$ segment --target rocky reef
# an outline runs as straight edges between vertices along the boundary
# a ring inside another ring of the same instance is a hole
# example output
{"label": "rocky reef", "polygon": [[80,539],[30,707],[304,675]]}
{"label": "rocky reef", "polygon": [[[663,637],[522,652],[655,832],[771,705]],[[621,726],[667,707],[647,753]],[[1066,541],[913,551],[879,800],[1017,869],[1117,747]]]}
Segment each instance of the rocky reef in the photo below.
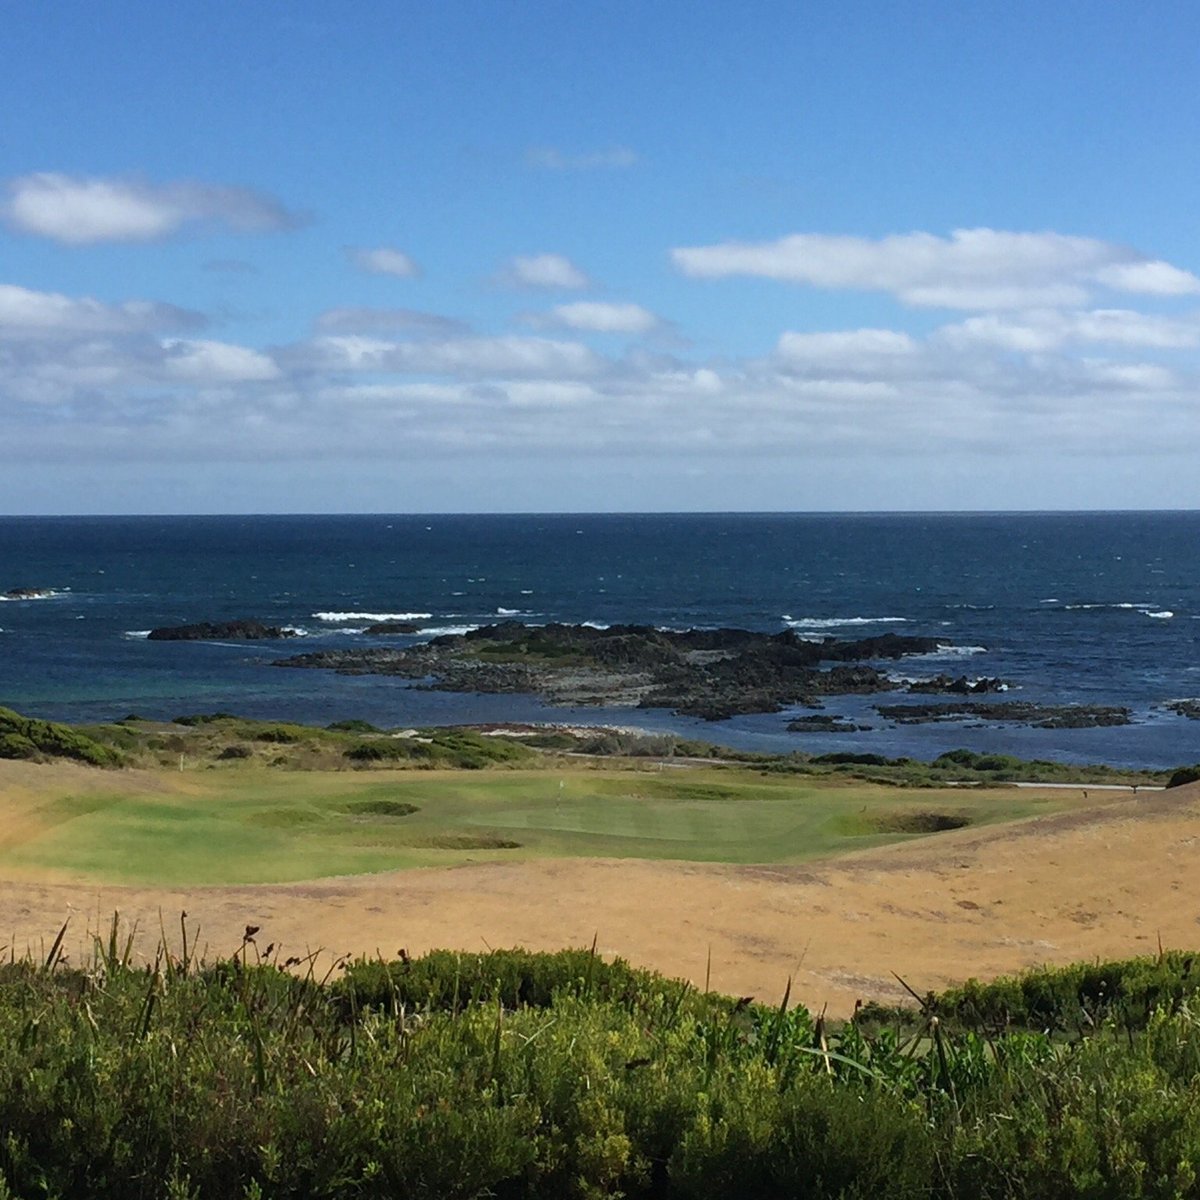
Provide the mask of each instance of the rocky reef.
{"label": "rocky reef", "polygon": [[850,733],[871,731],[871,726],[849,722],[843,717],[819,713],[795,718],[787,723],[786,729],[790,732],[809,733]]}
{"label": "rocky reef", "polygon": [[296,631],[287,627],[272,626],[256,620],[235,620],[226,622],[207,622],[151,629],[147,640],[162,641],[257,640],[290,638],[297,636]]}
{"label": "rocky reef", "polygon": [[600,629],[585,625],[553,624],[538,627],[509,620],[460,634],[444,635],[411,647],[319,651],[282,660],[274,665],[299,668],[323,668],[349,674],[393,674],[439,690],[496,693],[536,693],[557,704],[672,708],[679,713],[716,721],[741,713],[775,712],[794,704],[818,704],[820,695],[889,692],[901,686],[871,662],[936,652],[937,639],[890,634],[853,640],[807,641],[788,631],[773,635],[731,628],[672,631],[637,625],[617,625]]}
{"label": "rocky reef", "polygon": [[950,721],[1013,722],[1045,729],[1073,729],[1127,725],[1131,723],[1130,708],[1118,706],[1073,705],[1048,705],[1021,701],[999,702],[961,702],[952,703],[876,705],[876,710],[881,716],[900,724],[913,724]]}
{"label": "rocky reef", "polygon": [[14,587],[0,594],[0,599],[11,601],[46,599],[58,594],[55,590],[47,588]]}
{"label": "rocky reef", "polygon": [[952,677],[943,673],[929,679],[912,681],[907,688],[907,692],[915,694],[951,694],[962,695],[999,693],[1009,690],[1010,684],[998,678],[986,678],[971,679],[964,675]]}

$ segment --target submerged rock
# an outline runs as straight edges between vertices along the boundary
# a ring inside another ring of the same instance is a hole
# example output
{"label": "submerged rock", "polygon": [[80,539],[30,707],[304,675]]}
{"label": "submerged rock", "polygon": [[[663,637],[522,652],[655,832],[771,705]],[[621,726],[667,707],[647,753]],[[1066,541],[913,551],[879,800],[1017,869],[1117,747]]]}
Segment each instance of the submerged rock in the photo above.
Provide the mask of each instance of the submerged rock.
{"label": "submerged rock", "polygon": [[830,733],[852,733],[872,730],[872,726],[852,723],[841,717],[822,714],[816,714],[809,716],[798,717],[788,722],[786,728],[789,732]]}

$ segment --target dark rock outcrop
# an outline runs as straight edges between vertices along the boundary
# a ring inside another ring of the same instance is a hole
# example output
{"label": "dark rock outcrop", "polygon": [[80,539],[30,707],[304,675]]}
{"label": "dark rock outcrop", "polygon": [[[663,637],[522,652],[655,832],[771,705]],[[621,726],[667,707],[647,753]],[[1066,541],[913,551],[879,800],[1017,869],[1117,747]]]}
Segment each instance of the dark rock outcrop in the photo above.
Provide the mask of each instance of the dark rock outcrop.
{"label": "dark rock outcrop", "polygon": [[1073,729],[1129,725],[1131,721],[1130,709],[1119,706],[1068,705],[1049,705],[1026,702],[956,702],[958,703],[877,705],[875,710],[883,717],[901,724],[912,724],[948,721],[1014,722],[1045,729]]}
{"label": "dark rock outcrop", "polygon": [[225,622],[206,622],[179,626],[154,628],[148,635],[148,640],[163,641],[252,640],[283,639],[297,636],[295,630],[277,626],[270,626],[255,620],[236,620]]}
{"label": "dark rock outcrop", "polygon": [[940,674],[932,678],[914,681],[905,689],[912,694],[956,694],[960,695],[1001,693],[1008,690],[1010,685],[1005,681],[998,678],[981,678],[972,680],[965,675],[954,677],[944,674]]}
{"label": "dark rock outcrop", "polygon": [[871,726],[852,723],[841,717],[823,714],[816,714],[808,716],[798,717],[788,722],[786,727],[789,732],[828,733],[850,733],[871,730]]}
{"label": "dark rock outcrop", "polygon": [[641,625],[616,625],[606,628],[561,624],[529,626],[517,621],[503,621],[461,634],[443,635],[412,647],[321,651],[283,660],[278,666],[327,668],[350,674],[394,674],[440,690],[486,692],[534,692],[556,703],[673,708],[681,714],[717,721],[741,713],[775,712],[824,694],[871,693],[894,690],[898,685],[869,661],[936,651],[937,639],[891,635],[853,640],[807,641],[790,632],[769,634],[729,628],[674,631]]}
{"label": "dark rock outcrop", "polygon": [[403,621],[387,621],[369,625],[363,632],[369,635],[412,635],[420,632],[421,626],[415,623]]}

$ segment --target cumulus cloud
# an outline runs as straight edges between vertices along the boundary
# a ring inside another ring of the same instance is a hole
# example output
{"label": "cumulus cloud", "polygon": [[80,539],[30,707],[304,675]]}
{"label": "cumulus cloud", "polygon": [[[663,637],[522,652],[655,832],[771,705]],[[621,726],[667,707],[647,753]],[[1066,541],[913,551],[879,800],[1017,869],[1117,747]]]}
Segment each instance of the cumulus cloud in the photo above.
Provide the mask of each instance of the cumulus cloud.
{"label": "cumulus cloud", "polygon": [[969,318],[960,323],[942,327],[937,333],[938,340],[960,347],[997,347],[1005,350],[1028,353],[1051,351],[1074,344],[1106,344],[1112,346],[1176,349],[1200,346],[1200,313],[1178,318],[1121,309],[1101,309],[1065,311],[1050,309],[1028,311],[1010,315],[988,314]]}
{"label": "cumulus cloud", "polygon": [[[926,333],[883,327],[784,331],[757,357],[717,358],[635,337],[625,349],[604,354],[566,333],[476,335],[449,317],[401,308],[334,308],[317,316],[311,338],[270,350],[197,333],[200,315],[142,299],[112,302],[0,284],[0,458],[121,456],[126,459],[328,459],[332,454],[383,461],[440,454],[578,453],[685,456],[792,455],[795,460],[926,455],[943,462],[960,453],[1010,455],[1052,439],[1058,453],[1088,455],[1183,451],[1200,440],[1200,313],[1143,313],[1130,308],[1031,308],[974,314]],[[558,329],[638,334],[658,320],[648,309],[622,303],[563,303],[538,316]]]}
{"label": "cumulus cloud", "polygon": [[449,335],[467,332],[468,327],[465,322],[446,316],[403,308],[340,307],[323,312],[316,318],[315,325],[318,330],[325,332],[397,332],[413,334]]}
{"label": "cumulus cloud", "polygon": [[514,287],[553,290],[581,290],[592,285],[587,275],[567,257],[557,253],[541,253],[529,256],[515,256],[506,263],[497,276],[499,283]]}
{"label": "cumulus cloud", "polygon": [[166,239],[188,228],[216,227],[243,233],[269,232],[290,229],[301,223],[301,218],[274,198],[245,188],[188,181],[155,184],[135,179],[72,176],[45,171],[10,179],[0,213],[15,230],[72,246],[108,242],[148,242]]}
{"label": "cumulus cloud", "polygon": [[163,366],[167,376],[174,380],[205,385],[258,382],[273,380],[280,378],[280,370],[269,356],[248,347],[211,340],[189,341],[175,339],[163,343],[166,354]]}
{"label": "cumulus cloud", "polygon": [[326,370],[437,374],[471,377],[486,376],[586,376],[601,371],[604,360],[583,344],[536,337],[509,336],[493,337],[466,337],[436,340],[398,341],[362,336],[324,336],[293,350],[295,362]]}
{"label": "cumulus cloud", "polygon": [[788,360],[799,362],[843,364],[848,363],[860,364],[865,360],[873,360],[914,354],[917,349],[917,342],[908,334],[885,329],[859,329],[850,331],[820,332],[811,333],[787,332],[781,335],[777,348],[779,355]]}
{"label": "cumulus cloud", "polygon": [[921,232],[875,239],[817,234],[795,234],[770,242],[730,242],[674,249],[670,254],[675,267],[687,277],[703,279],[755,276],[825,288],[890,292],[912,306],[981,309],[1078,306],[1098,287],[1151,295],[1175,295],[1200,292],[1200,279],[1190,273],[1124,247],[1094,239],[1051,233],[1008,232],[982,228],[954,231],[948,238]]}
{"label": "cumulus cloud", "polygon": [[541,169],[561,171],[617,170],[630,168],[638,162],[638,156],[628,147],[618,145],[599,150],[579,153],[566,153],[554,147],[532,147],[526,151],[525,160],[528,165]]}
{"label": "cumulus cloud", "polygon": [[207,322],[203,315],[170,304],[133,300],[112,305],[89,297],[74,298],[58,293],[41,292],[9,284],[0,284],[0,332],[47,336],[86,333],[124,333],[202,328]]}
{"label": "cumulus cloud", "polygon": [[352,263],[360,269],[368,273],[388,275],[400,278],[413,278],[420,275],[420,268],[410,256],[402,251],[391,247],[377,247],[375,248],[351,248],[347,250],[347,255]]}
{"label": "cumulus cloud", "polygon": [[580,301],[556,306],[547,313],[529,315],[528,320],[534,324],[589,332],[643,334],[657,330],[664,322],[656,315],[639,304],[590,301]]}

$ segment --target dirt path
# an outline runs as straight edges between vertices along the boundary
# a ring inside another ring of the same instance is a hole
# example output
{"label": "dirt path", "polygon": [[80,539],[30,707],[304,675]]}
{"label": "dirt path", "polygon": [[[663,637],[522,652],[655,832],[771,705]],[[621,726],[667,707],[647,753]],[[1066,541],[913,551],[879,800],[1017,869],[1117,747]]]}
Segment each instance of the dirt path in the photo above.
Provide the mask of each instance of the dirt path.
{"label": "dirt path", "polygon": [[857,998],[902,998],[892,971],[922,991],[973,976],[990,977],[1036,964],[1154,952],[1155,948],[1200,946],[1200,786],[1191,786],[998,828],[954,832],[800,868],[746,867],[608,860],[560,860],[403,872],[286,885],[169,890],[0,881],[0,946],[35,947],[50,941],[67,913],[74,914],[66,944],[78,958],[90,930],[106,925],[115,909],[141,924],[147,946],[157,939],[160,919],[176,930],[181,909],[214,953],[234,950],[247,923],[261,926],[259,946],[274,940],[292,954],[314,949],[393,956],[402,946],[414,954],[435,946],[475,949],[521,945],[537,949],[590,944],[595,934],[601,950],[703,984],[710,948],[712,987],[773,1001],[794,975],[793,997],[847,1016]]}

